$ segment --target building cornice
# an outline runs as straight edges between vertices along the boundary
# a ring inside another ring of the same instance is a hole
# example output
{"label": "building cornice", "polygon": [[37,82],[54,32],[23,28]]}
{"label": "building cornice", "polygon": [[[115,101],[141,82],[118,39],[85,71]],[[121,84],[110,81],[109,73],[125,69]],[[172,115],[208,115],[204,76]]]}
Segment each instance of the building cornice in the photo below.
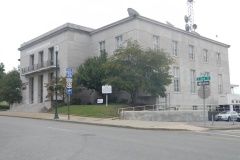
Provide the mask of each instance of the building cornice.
{"label": "building cornice", "polygon": [[154,24],[159,25],[166,28],[179,32],[183,34],[186,34],[200,39],[211,42],[216,44],[221,45],[228,48],[230,47],[230,45],[223,43],[207,38],[200,35],[196,32],[188,32],[184,30],[168,25],[161,22],[155,21],[157,20],[150,19],[146,17],[141,16],[137,16],[137,18],[143,20]]}
{"label": "building cornice", "polygon": [[166,24],[149,18],[141,16],[142,15],[137,15],[133,16],[130,16],[121,20],[118,21],[102,27],[97,29],[90,32],[90,34],[94,34],[102,31],[107,29],[118,25],[134,19],[137,19],[145,21],[153,24],[158,25],[162,27],[167,28],[171,30],[173,30],[177,32],[198,38],[219,45],[229,48],[230,46],[230,45],[223,43],[207,38],[200,35],[196,32],[188,32],[184,30],[177,28],[173,26],[169,25]]}
{"label": "building cornice", "polygon": [[49,38],[57,35],[63,32],[65,32],[69,30],[71,31],[80,32],[85,32],[90,33],[90,32],[95,29],[93,29],[70,23],[66,23],[66,24],[60,26],[35,38],[27,42],[25,42],[22,44],[21,44],[20,48],[17,49],[20,51],[21,51],[33,45],[43,41]]}

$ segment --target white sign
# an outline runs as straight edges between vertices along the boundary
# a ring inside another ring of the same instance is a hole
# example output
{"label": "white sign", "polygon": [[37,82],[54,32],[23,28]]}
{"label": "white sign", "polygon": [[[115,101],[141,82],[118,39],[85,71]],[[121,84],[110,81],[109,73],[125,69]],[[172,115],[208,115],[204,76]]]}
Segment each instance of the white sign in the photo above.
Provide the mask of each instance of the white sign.
{"label": "white sign", "polygon": [[66,78],[66,82],[70,83],[71,81],[72,83],[72,78]]}
{"label": "white sign", "polygon": [[104,85],[106,86],[102,86],[102,93],[104,94],[108,94],[112,93],[112,86],[110,85]]}
{"label": "white sign", "polygon": [[69,82],[66,83],[66,88],[72,88],[72,83],[71,82],[67,83]]}
{"label": "white sign", "polygon": [[103,99],[97,99],[97,103],[100,104],[98,103],[103,103]]}

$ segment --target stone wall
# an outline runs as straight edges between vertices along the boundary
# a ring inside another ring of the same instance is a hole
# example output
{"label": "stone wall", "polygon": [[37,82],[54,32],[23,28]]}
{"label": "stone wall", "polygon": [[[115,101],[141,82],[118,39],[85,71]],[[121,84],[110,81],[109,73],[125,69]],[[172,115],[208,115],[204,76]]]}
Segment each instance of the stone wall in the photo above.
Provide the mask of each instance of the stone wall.
{"label": "stone wall", "polygon": [[[202,111],[123,111],[120,113],[120,117],[121,119],[130,120],[134,120],[151,121],[155,121],[174,122],[199,122],[204,120],[204,112]],[[205,115],[205,119],[207,122],[208,118],[208,114],[206,110]]]}

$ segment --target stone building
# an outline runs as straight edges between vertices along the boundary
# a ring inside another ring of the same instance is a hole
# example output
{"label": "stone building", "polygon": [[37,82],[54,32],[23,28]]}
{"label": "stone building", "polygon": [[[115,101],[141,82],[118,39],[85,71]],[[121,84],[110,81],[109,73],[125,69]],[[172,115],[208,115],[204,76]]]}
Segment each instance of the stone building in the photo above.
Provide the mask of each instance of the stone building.
{"label": "stone building", "polygon": [[[198,95],[197,77],[202,73],[211,77],[209,87],[211,91],[211,95],[206,100],[206,105],[210,107],[218,104],[218,99],[219,95],[231,92],[229,69],[228,52],[229,45],[207,38],[195,32],[189,32],[175,27],[170,24],[162,23],[140,15],[137,13],[129,13],[129,17],[120,20],[97,29],[94,29],[73,24],[67,23],[44,34],[29,41],[22,44],[18,50],[20,51],[20,65],[21,79],[23,83],[22,95],[24,105],[28,104],[29,107],[40,106],[50,107],[50,99],[46,98],[47,91],[44,87],[44,83],[49,83],[50,79],[55,76],[56,64],[54,46],[58,45],[60,49],[58,56],[59,71],[58,76],[66,76],[66,68],[73,68],[73,72],[76,72],[77,67],[89,57],[94,56],[99,56],[103,49],[111,56],[114,50],[118,48],[125,40],[130,39],[137,40],[144,48],[149,47],[163,50],[171,55],[177,61],[171,67],[171,73],[174,77],[171,85],[167,87],[166,98],[161,98],[143,94],[139,95],[139,103],[152,104],[162,104],[168,107],[175,107],[175,109],[184,109],[197,110],[202,109],[203,100]],[[86,103],[95,101],[97,97],[93,94],[86,93],[81,95],[81,99]],[[123,93],[119,93],[120,98],[121,97]]]}

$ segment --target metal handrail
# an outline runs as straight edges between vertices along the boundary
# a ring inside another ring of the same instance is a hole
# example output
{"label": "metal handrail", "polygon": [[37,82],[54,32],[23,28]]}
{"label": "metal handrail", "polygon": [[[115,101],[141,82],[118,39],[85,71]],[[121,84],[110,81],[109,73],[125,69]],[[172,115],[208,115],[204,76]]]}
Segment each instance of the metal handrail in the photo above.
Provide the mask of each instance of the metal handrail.
{"label": "metal handrail", "polygon": [[155,105],[145,105],[143,106],[130,107],[124,108],[118,108],[118,114],[119,114],[123,111],[125,111],[129,109],[132,109],[130,110],[135,111],[136,108],[143,108],[143,111],[145,111],[147,107],[151,106],[153,111],[155,107],[156,110]]}

